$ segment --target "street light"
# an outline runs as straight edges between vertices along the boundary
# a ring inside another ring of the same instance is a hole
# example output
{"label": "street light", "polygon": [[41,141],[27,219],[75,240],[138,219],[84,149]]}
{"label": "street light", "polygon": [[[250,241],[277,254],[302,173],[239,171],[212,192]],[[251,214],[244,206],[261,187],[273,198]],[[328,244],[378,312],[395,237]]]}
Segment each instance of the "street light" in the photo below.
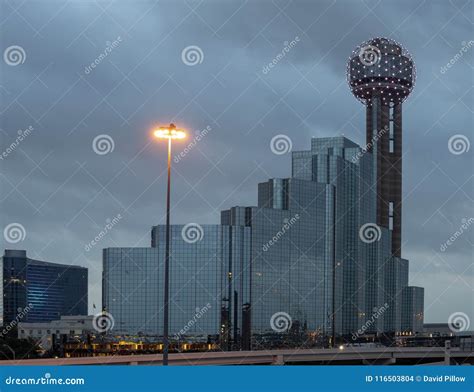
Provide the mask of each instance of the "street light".
{"label": "street light", "polygon": [[166,223],[166,234],[165,257],[164,291],[164,326],[163,337],[164,343],[163,358],[162,362],[164,366],[168,365],[169,341],[168,333],[169,325],[169,267],[170,245],[170,195],[171,173],[171,148],[173,139],[182,139],[186,137],[186,133],[182,130],[178,130],[174,124],[171,124],[167,127],[161,127],[154,131],[153,133],[156,138],[167,139],[168,141],[168,159],[167,168],[168,172],[167,189]]}

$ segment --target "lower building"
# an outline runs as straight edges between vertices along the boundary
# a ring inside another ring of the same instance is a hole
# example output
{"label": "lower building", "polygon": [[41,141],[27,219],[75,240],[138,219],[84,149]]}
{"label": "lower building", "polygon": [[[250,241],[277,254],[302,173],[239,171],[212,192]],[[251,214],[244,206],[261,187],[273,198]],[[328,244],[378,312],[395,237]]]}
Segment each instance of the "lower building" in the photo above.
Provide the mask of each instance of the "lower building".
{"label": "lower building", "polygon": [[112,248],[103,250],[103,260],[102,299],[103,309],[109,313],[114,321],[114,326],[110,332],[116,334],[158,334],[159,328],[158,320],[161,315],[163,297],[159,290],[162,286],[159,280],[161,274],[157,250],[153,248]]}
{"label": "lower building", "polygon": [[423,326],[423,332],[425,335],[436,336],[454,336],[455,334],[448,323],[425,323]]}
{"label": "lower building", "polygon": [[[182,341],[197,342],[214,342],[220,339],[221,334],[227,336],[237,332],[226,329],[226,320],[229,316],[229,290],[226,280],[230,269],[244,268],[249,265],[249,229],[236,230],[230,227],[218,225],[201,225],[194,227],[183,225],[173,225],[171,229],[170,252],[170,294],[169,335],[171,340],[178,343]],[[114,319],[114,328],[109,333],[119,336],[156,336],[159,340],[163,333],[164,277],[165,243],[165,226],[155,226],[152,231],[152,248],[109,248],[103,250],[103,308]],[[234,300],[238,303],[248,303],[250,298],[243,296]],[[239,334],[242,328],[242,320],[232,326],[240,325]],[[247,283],[241,281],[242,287]]]}
{"label": "lower building", "polygon": [[386,306],[384,313],[384,333],[396,335],[403,331],[402,324],[404,313],[404,308],[403,295],[408,285],[408,271],[409,265],[408,260],[397,257],[390,257],[390,258],[385,267],[385,289],[384,291]]}
{"label": "lower building", "polygon": [[26,250],[5,250],[2,260],[3,264],[3,321],[4,325],[11,323],[26,322],[46,322],[58,319],[62,316],[71,315],[87,315],[88,305],[88,272],[87,268],[71,265],[60,264],[35,260],[27,257]]}
{"label": "lower building", "polygon": [[414,334],[423,332],[424,326],[423,322],[424,320],[424,287],[408,286],[403,289],[402,298],[402,316],[401,329],[402,333],[407,333]]}
{"label": "lower building", "polygon": [[93,326],[93,316],[62,316],[59,320],[55,320],[48,322],[37,323],[21,322],[18,325],[18,339],[33,339],[44,350],[50,350],[57,343],[75,338],[81,338],[92,333],[96,333]]}

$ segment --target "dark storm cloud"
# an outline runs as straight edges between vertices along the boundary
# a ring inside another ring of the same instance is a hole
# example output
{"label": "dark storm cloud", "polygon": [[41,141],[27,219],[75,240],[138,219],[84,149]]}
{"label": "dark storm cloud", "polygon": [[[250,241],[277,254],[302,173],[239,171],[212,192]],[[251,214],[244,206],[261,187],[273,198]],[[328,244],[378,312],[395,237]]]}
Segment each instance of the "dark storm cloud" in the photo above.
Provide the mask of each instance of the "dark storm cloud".
{"label": "dark storm cloud", "polygon": [[[165,148],[151,141],[149,131],[154,125],[175,121],[193,132],[209,127],[211,131],[174,166],[173,188],[174,222],[218,222],[220,209],[236,205],[256,205],[256,182],[290,175],[290,156],[271,153],[270,138],[281,133],[290,136],[294,150],[308,149],[311,136],[344,135],[364,145],[364,107],[353,98],[345,82],[346,60],[356,45],[373,36],[388,36],[402,43],[413,54],[418,70],[417,86],[404,107],[404,211],[403,220],[404,256],[411,260],[411,284],[426,287],[427,321],[445,321],[453,309],[472,314],[472,231],[465,233],[442,253],[439,248],[460,227],[463,218],[472,217],[472,150],[457,156],[448,151],[448,138],[463,133],[472,143],[472,82],[473,48],[468,49],[445,73],[440,72],[472,38],[472,5],[469,1],[433,2],[393,1],[261,1],[257,2],[225,1],[182,2],[178,1],[24,2],[8,1],[1,4],[1,50],[19,44],[26,52],[25,63],[13,67],[2,62],[0,89],[2,107],[1,134],[3,150],[18,136],[18,129],[35,128],[2,162],[2,226],[19,221],[28,233],[23,243],[3,245],[27,249],[30,255],[53,261],[81,264],[90,267],[91,303],[100,304],[101,248],[113,246],[148,246],[150,225],[163,222]],[[113,137],[114,151],[98,156],[91,147],[95,137],[104,133]],[[182,49],[196,44],[203,52],[202,62],[191,67],[182,62]],[[124,218],[89,252],[84,248],[117,213]],[[297,36],[297,42],[269,72],[261,72]],[[178,153],[186,143],[175,148]]]}

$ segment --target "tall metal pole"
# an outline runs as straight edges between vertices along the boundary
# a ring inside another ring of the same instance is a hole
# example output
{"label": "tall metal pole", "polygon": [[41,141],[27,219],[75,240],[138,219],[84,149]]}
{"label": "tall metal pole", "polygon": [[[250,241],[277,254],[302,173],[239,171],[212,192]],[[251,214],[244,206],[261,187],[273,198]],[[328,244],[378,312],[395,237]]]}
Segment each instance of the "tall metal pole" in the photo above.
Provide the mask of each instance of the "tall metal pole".
{"label": "tall metal pole", "polygon": [[336,269],[337,265],[336,260],[336,188],[333,194],[333,203],[334,207],[333,216],[333,223],[332,221],[333,228],[332,233],[333,243],[333,247],[332,251],[333,255],[332,293],[332,312],[333,310],[332,317],[332,348],[335,348],[336,344],[335,339],[336,341],[336,301],[335,297],[336,289]]}
{"label": "tall metal pole", "polygon": [[171,174],[171,137],[168,140],[168,167],[167,196],[166,219],[166,236],[165,255],[164,292],[164,329],[163,338],[164,342],[163,361],[163,366],[168,366],[169,340],[168,334],[169,326],[169,269],[170,247],[170,196]]}

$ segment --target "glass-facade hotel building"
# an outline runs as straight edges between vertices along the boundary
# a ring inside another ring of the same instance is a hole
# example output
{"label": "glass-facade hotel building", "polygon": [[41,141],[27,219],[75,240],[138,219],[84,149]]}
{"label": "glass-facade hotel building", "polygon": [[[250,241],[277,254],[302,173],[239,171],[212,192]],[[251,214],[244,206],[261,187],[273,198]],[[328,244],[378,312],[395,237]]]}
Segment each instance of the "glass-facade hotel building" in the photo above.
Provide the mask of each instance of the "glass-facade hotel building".
{"label": "glass-facade hotel building", "polygon": [[[218,342],[222,349],[255,349],[278,346],[309,346],[318,344],[334,336],[351,336],[363,327],[366,334],[395,334],[405,331],[415,332],[421,329],[423,318],[423,291],[408,286],[408,261],[392,254],[391,229],[375,225],[377,217],[374,161],[373,156],[345,137],[312,138],[310,150],[292,152],[292,177],[271,179],[258,185],[258,205],[254,207],[234,207],[221,212],[221,225],[197,225],[198,234],[188,239],[186,231],[189,225],[172,225],[170,272],[170,336],[176,340]],[[148,248],[112,248],[104,250],[103,299],[104,307],[115,319],[115,333],[162,335],[163,277],[165,226],[155,226],[152,231],[152,246]],[[375,238],[365,238],[360,231],[369,224],[375,231]],[[274,323],[280,314],[288,319],[284,330]]]}
{"label": "glass-facade hotel building", "polygon": [[[236,270],[234,283],[245,277],[238,270],[247,266],[249,260],[250,228],[239,229],[218,225],[199,225],[199,239],[194,242],[186,237],[185,225],[172,225],[171,231],[170,278],[170,306],[173,310],[170,314],[170,338],[179,341],[185,340],[211,342],[233,340],[235,333],[226,327],[229,323],[226,319],[228,299],[232,294],[228,288],[228,276]],[[163,330],[163,282],[165,247],[165,226],[155,226],[152,231],[152,248],[111,248],[103,250],[103,308],[113,316],[115,321],[114,334],[159,336]],[[247,295],[243,294],[235,300],[240,308],[250,301]],[[248,281],[239,283],[239,293],[249,293]]]}
{"label": "glass-facade hotel building", "polygon": [[53,263],[35,260],[27,257],[26,250],[5,250],[2,260],[3,264],[3,323],[5,324],[16,321],[35,323],[57,320],[62,316],[71,315],[87,315],[88,305],[88,272],[87,268],[71,265]]}

